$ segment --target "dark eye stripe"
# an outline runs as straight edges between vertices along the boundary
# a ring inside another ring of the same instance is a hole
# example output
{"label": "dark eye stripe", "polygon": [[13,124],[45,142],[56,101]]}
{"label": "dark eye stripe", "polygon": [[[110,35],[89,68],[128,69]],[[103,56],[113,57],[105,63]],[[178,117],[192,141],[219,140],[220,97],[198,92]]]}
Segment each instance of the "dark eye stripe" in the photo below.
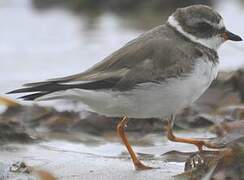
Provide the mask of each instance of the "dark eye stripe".
{"label": "dark eye stripe", "polygon": [[205,22],[201,22],[196,25],[201,29],[212,29],[213,27],[209,24]]}
{"label": "dark eye stripe", "polygon": [[220,32],[221,34],[221,32],[225,32],[226,30],[226,28],[225,27],[221,27],[223,28],[217,30]]}

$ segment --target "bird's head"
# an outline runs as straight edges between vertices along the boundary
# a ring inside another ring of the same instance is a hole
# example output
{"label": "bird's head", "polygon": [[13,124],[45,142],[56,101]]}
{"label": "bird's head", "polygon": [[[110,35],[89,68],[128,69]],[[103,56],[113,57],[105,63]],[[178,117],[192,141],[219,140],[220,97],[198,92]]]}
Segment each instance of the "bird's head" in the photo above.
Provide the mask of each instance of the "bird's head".
{"label": "bird's head", "polygon": [[223,19],[220,14],[211,8],[207,6],[203,5],[194,5],[183,8],[179,8],[168,18],[168,23],[178,31],[192,41],[199,43],[207,47],[212,49],[216,49],[224,42],[228,40],[237,41],[242,41],[241,37],[230,32],[226,28],[224,24]]}

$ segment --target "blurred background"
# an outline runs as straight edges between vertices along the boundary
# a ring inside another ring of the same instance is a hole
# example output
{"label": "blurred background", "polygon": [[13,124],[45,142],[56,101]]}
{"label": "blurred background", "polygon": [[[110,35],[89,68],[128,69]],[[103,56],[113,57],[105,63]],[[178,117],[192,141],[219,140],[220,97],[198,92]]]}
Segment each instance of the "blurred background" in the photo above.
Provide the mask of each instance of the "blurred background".
{"label": "blurred background", "polygon": [[[118,118],[107,118],[90,112],[84,111],[77,104],[53,101],[39,103],[52,106],[40,106],[31,102],[31,106],[23,102],[18,103],[2,98],[9,91],[20,88],[22,84],[75,74],[85,70],[100,61],[111,53],[142,33],[165,22],[167,18],[176,8],[196,4],[205,4],[213,7],[223,16],[228,29],[244,38],[244,0],[121,0],[0,0],[0,179],[35,179],[28,168],[29,165],[34,172],[38,169],[43,169],[61,179],[92,179],[150,179],[154,180],[169,179],[174,175],[191,170],[188,164],[199,157],[198,152],[193,152],[197,149],[191,145],[171,142],[163,135],[163,121],[155,119],[145,120],[130,119],[127,129],[129,140],[141,159],[155,167],[162,167],[161,169],[138,173],[134,173],[128,154],[118,138],[115,131]],[[243,161],[244,125],[244,42],[236,43],[228,42],[221,46],[219,53],[222,73],[203,96],[191,107],[185,110],[176,117],[175,130],[180,137],[199,137],[203,138],[216,137],[211,143],[222,147],[232,143],[239,147],[239,139],[242,138],[241,145],[241,156],[234,156],[233,164],[224,165],[218,156],[206,153],[206,158],[201,154],[204,160],[209,159],[213,161],[212,165],[219,163],[221,172],[232,172],[234,179],[244,179],[244,177],[236,178],[236,174],[243,175],[244,169]],[[206,165],[206,172],[199,166],[200,177],[204,176],[213,167]],[[18,95],[8,95],[11,99],[15,99]],[[224,179],[222,174],[220,179]]]}
{"label": "blurred background", "polygon": [[[240,0],[225,1],[211,0],[153,0],[149,1],[145,0],[61,0],[0,0],[0,94],[2,95],[6,92],[19,87],[24,83],[43,80],[55,77],[59,77],[81,72],[104,58],[130,40],[149,29],[165,22],[170,14],[178,7],[202,3],[213,7],[223,15],[226,26],[232,31],[242,36],[244,33],[244,25],[242,22],[244,18],[244,1]],[[228,70],[237,68],[243,65],[244,61],[244,51],[240,44],[228,42],[219,49],[222,70]]]}

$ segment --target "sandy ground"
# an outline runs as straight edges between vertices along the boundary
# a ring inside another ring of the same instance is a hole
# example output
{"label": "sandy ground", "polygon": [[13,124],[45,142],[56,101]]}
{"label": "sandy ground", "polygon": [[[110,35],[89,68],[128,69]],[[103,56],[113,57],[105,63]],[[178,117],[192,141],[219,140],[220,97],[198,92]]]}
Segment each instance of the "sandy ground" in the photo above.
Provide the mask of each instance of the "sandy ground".
{"label": "sandy ground", "polygon": [[[119,143],[119,139],[110,137],[106,138],[96,137],[88,135],[84,135],[83,142],[73,142],[61,140],[55,140],[28,145],[16,144],[11,144],[3,146],[0,150],[0,179],[13,179],[30,180],[38,178],[32,174],[18,173],[9,171],[10,165],[19,161],[23,162],[35,169],[46,170],[59,179],[63,180],[70,179],[74,180],[78,179],[93,180],[115,180],[130,179],[136,180],[149,179],[153,180],[172,179],[173,176],[183,172],[184,167],[184,163],[170,162],[166,162],[161,155],[166,152],[173,150],[187,152],[196,151],[195,147],[179,143],[172,143],[167,141],[164,136],[157,134],[151,134],[141,138],[132,135],[130,139],[136,151],[141,159],[148,165],[160,168],[158,169],[137,172],[133,167],[125,148]],[[210,136],[204,133],[197,133],[197,136],[203,137]],[[189,136],[196,135],[196,133],[184,134],[183,132],[182,136]]]}

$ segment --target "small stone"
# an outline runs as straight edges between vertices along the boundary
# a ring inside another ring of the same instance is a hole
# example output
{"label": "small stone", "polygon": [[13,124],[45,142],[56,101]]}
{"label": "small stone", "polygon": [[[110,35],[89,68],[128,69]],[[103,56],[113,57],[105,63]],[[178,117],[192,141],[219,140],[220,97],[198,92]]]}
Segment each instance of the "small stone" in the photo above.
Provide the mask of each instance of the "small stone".
{"label": "small stone", "polygon": [[19,173],[25,173],[29,174],[31,171],[30,167],[29,167],[23,162],[17,162],[13,164],[12,164],[10,168],[10,172]]}

